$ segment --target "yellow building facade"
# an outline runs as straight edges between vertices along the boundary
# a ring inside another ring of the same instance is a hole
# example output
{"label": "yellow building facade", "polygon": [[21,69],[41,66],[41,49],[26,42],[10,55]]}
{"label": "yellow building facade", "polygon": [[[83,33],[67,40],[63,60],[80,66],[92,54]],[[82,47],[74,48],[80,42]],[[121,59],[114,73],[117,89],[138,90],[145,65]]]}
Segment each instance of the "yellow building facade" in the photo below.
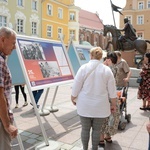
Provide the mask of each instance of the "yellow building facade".
{"label": "yellow building facade", "polygon": [[78,15],[79,10],[78,10],[76,6],[74,6],[74,0],[44,0],[42,3],[42,38],[50,39],[55,40],[60,40],[60,35],[66,45],[68,45],[70,39],[72,34],[74,36],[74,40],[78,41],[79,30]]}

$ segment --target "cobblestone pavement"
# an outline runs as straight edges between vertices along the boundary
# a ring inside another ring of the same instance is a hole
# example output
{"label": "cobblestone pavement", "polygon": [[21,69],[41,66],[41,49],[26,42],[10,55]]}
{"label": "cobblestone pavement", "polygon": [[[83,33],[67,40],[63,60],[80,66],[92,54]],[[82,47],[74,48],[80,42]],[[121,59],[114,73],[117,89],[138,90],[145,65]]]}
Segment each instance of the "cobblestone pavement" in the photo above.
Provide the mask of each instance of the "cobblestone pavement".
{"label": "cobblestone pavement", "polygon": [[[58,109],[58,111],[48,114],[50,115],[43,116],[43,114],[39,117],[42,124],[42,127],[40,125],[35,112],[33,108],[30,104],[31,101],[26,88],[28,99],[28,106],[22,107],[24,100],[20,91],[19,108],[15,109],[15,95],[13,91],[12,96],[13,97],[12,104],[12,108],[14,113],[16,125],[18,127],[22,142],[23,142],[23,146],[25,150],[29,149],[34,150],[34,149],[39,150],[80,150],[82,146],[80,136],[81,128],[79,118],[76,112],[76,107],[72,104],[70,100],[71,90],[71,84],[68,84],[59,86],[53,106],[52,102],[55,90],[55,87],[51,87],[48,96],[44,110],[48,111],[52,108]],[[143,111],[138,108],[142,105],[142,101],[137,100],[137,88],[130,87],[128,92],[127,109],[127,113],[131,115],[131,122],[127,124],[125,130],[118,130],[118,133],[112,137],[113,143],[111,144],[106,144],[105,150],[148,150],[148,134],[146,130],[146,125],[148,122],[148,117],[150,113],[149,111]],[[12,142],[12,150],[20,150],[20,147],[18,145],[18,140],[15,138]],[[45,90],[39,103],[41,109],[45,98],[46,90]],[[46,134],[44,139],[42,130],[43,129]],[[47,141],[49,142],[49,146],[46,146]],[[91,149],[91,139],[89,147]]]}

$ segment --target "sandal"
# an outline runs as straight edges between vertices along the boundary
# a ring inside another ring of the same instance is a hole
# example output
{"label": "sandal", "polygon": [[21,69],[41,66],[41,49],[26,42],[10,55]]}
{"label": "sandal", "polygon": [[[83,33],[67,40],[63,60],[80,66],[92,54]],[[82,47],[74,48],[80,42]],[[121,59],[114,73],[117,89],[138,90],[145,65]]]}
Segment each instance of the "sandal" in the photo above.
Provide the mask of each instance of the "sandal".
{"label": "sandal", "polygon": [[112,141],[111,137],[107,137],[109,138],[104,138],[105,141],[109,143],[112,143]]}
{"label": "sandal", "polygon": [[102,141],[100,141],[98,145],[101,147],[104,147],[105,145],[105,143],[103,139]]}

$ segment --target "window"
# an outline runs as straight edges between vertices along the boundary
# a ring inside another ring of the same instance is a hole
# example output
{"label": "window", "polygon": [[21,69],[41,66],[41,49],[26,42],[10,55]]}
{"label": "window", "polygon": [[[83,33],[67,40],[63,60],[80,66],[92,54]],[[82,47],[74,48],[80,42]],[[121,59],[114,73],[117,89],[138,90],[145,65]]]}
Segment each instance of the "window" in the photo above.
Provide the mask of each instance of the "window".
{"label": "window", "polygon": [[62,36],[62,28],[58,28],[58,40],[60,37],[61,34]]}
{"label": "window", "polygon": [[7,26],[7,17],[5,16],[1,16],[0,14],[0,27],[3,26]]}
{"label": "window", "polygon": [[37,22],[32,22],[32,33],[33,35],[37,35]]}
{"label": "window", "polygon": [[143,16],[138,16],[137,24],[139,25],[144,24],[144,21]]}
{"label": "window", "polygon": [[58,8],[58,17],[59,19],[63,19],[63,10],[60,8]]}
{"label": "window", "polygon": [[70,14],[70,20],[75,21],[75,14],[76,13],[72,12]]}
{"label": "window", "polygon": [[139,2],[138,5],[138,9],[140,10],[144,9],[144,3],[143,2]]}
{"label": "window", "polygon": [[47,37],[50,37],[51,39],[52,35],[52,26],[47,26]]}
{"label": "window", "polygon": [[137,37],[140,39],[143,39],[143,33],[137,33]]}
{"label": "window", "polygon": [[37,10],[37,1],[36,0],[32,0],[32,8],[33,10]]}
{"label": "window", "polygon": [[52,15],[52,5],[48,4],[47,7],[47,13],[48,15]]}
{"label": "window", "polygon": [[23,20],[21,19],[17,19],[17,32],[19,33],[23,33]]}
{"label": "window", "polygon": [[70,30],[70,39],[76,40],[75,39],[75,30]]}
{"label": "window", "polygon": [[150,1],[148,1],[147,8],[150,8]]}
{"label": "window", "polygon": [[23,6],[23,0],[18,0],[18,6]]}

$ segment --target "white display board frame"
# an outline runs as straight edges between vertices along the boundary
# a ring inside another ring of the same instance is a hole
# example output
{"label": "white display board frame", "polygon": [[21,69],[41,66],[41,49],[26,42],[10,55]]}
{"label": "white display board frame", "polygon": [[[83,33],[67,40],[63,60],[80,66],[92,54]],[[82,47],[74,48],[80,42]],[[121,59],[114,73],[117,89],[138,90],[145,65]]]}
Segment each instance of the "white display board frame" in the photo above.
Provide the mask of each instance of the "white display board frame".
{"label": "white display board frame", "polygon": [[[60,41],[56,41],[45,39],[18,35],[17,38],[16,46],[17,56],[18,56],[21,67],[24,77],[25,81],[31,101],[33,105],[35,113],[37,117],[45,142],[48,147],[49,144],[48,139],[43,125],[41,121],[39,113],[34,99],[32,91],[38,90],[41,89],[48,89],[53,86],[54,86],[58,87],[59,85],[68,84],[73,82],[74,76],[71,64],[66,50],[64,45]],[[42,63],[46,65],[47,65],[47,63],[49,68],[52,64],[52,67],[46,70],[49,71],[49,74],[45,77],[42,71],[41,66]],[[35,46],[36,47],[36,51],[40,51],[41,55],[37,55],[36,58],[32,56],[31,56],[31,52],[35,50]],[[27,55],[31,57],[28,57],[27,56],[24,50],[28,50],[27,53],[29,50],[29,55]],[[50,71],[51,68],[55,68],[53,69],[53,73],[51,76]],[[34,68],[34,64],[36,64],[36,69]],[[46,46],[46,50],[44,49]],[[48,59],[52,59],[52,61],[50,60]]]}

